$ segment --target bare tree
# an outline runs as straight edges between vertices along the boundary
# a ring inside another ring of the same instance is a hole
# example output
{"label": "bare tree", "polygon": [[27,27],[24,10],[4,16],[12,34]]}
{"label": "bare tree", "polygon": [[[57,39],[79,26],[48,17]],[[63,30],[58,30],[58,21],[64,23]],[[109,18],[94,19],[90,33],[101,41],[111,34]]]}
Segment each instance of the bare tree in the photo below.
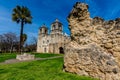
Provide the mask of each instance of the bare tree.
{"label": "bare tree", "polygon": [[0,35],[0,51],[3,52],[11,52],[9,53],[13,52],[13,48],[15,51],[14,45],[17,45],[18,41],[19,43],[19,38],[17,37],[15,33],[14,33],[8,32],[10,33],[7,33]]}
{"label": "bare tree", "polygon": [[31,43],[26,44],[25,47],[25,51],[28,52],[35,52],[37,47],[37,38],[34,36],[33,36],[30,42]]}
{"label": "bare tree", "polygon": [[32,41],[31,42],[36,45],[37,45],[37,39],[34,35],[32,38]]}

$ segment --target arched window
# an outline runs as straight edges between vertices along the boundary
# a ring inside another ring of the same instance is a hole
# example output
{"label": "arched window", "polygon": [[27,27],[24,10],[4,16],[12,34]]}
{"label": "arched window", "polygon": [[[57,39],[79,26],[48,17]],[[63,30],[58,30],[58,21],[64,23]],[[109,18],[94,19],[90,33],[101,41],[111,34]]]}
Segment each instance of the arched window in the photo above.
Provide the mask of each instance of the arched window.
{"label": "arched window", "polygon": [[49,40],[47,40],[47,43],[49,43]]}
{"label": "arched window", "polygon": [[55,29],[55,25],[53,25],[53,31]]}
{"label": "arched window", "polygon": [[57,25],[59,26],[59,30],[62,30],[62,25],[61,24]]}
{"label": "arched window", "polygon": [[47,29],[45,29],[45,35],[47,33]]}

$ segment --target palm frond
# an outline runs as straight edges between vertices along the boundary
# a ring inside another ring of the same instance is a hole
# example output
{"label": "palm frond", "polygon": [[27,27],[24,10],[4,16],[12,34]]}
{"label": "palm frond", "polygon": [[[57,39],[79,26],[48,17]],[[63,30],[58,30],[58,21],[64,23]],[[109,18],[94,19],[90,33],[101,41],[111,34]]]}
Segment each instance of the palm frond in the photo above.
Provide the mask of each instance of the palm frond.
{"label": "palm frond", "polygon": [[18,6],[17,4],[16,8],[13,9],[12,20],[17,22],[18,23],[21,21],[23,21],[23,23],[28,24],[26,23],[31,24],[32,20],[31,12],[30,12],[28,8],[23,6]]}

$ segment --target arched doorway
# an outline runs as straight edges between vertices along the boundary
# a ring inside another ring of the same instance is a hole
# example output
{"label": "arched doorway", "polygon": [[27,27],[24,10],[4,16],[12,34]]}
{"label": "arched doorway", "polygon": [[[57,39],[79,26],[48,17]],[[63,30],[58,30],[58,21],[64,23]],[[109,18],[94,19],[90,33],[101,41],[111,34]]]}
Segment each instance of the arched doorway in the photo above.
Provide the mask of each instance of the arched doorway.
{"label": "arched doorway", "polygon": [[59,49],[59,53],[62,54],[64,54],[64,50],[63,47],[60,47]]}
{"label": "arched doorway", "polygon": [[46,53],[46,48],[44,48],[44,52]]}

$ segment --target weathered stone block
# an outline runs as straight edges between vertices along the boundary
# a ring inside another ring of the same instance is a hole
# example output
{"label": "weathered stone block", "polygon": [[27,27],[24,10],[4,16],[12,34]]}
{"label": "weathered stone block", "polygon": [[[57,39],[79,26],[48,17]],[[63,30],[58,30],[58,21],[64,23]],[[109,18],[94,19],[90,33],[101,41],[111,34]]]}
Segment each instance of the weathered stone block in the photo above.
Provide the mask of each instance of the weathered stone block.
{"label": "weathered stone block", "polygon": [[31,55],[31,54],[24,53],[24,54],[17,55],[16,59],[21,61],[28,60],[34,60],[35,59],[35,55]]}
{"label": "weathered stone block", "polygon": [[113,45],[112,43],[106,43],[105,46],[105,48],[110,49],[114,46]]}

